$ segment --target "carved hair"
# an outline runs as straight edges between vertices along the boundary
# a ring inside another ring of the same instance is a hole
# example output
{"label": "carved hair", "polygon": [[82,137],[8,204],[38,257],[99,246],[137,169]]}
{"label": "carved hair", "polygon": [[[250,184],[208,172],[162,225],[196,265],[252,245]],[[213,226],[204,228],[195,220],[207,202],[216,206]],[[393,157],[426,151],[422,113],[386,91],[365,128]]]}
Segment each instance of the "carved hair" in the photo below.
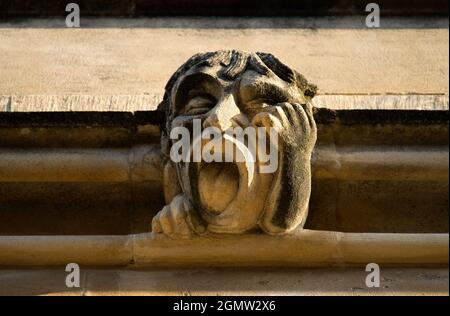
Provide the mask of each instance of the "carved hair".
{"label": "carved hair", "polygon": [[224,68],[218,76],[226,80],[233,80],[242,73],[250,69],[264,75],[271,71],[283,80],[289,83],[294,84],[298,87],[305,97],[311,98],[316,94],[317,88],[315,85],[308,83],[304,76],[284,64],[270,53],[257,52],[253,53],[235,50],[220,50],[220,51],[201,53],[195,55],[190,58],[181,66],[177,70],[171,77],[166,85],[163,101],[158,105],[158,111],[161,111],[162,117],[161,128],[164,134],[168,131],[164,119],[171,118],[172,115],[170,105],[170,95],[175,84],[178,79],[189,70],[195,67],[202,67],[206,66],[211,67],[221,64]]}

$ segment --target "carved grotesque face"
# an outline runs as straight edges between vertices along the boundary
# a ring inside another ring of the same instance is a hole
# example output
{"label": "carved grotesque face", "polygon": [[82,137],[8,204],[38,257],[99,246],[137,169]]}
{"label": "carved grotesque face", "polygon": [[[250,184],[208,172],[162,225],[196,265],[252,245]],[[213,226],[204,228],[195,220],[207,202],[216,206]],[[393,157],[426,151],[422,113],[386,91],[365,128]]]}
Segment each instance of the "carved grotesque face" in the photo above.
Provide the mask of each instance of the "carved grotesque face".
{"label": "carved grotesque face", "polygon": [[[277,169],[270,173],[260,172],[263,164],[258,156],[252,162],[233,159],[222,162],[168,162],[176,171],[176,179],[165,176],[165,187],[174,187],[166,182],[177,182],[184,195],[189,199],[200,220],[204,222],[210,231],[225,233],[239,233],[260,227],[267,232],[275,233],[287,230],[298,224],[298,216],[301,206],[297,199],[301,198],[294,192],[303,181],[296,181],[296,176],[305,177],[297,171],[310,161],[311,149],[306,142],[315,142],[315,135],[297,135],[303,133],[301,120],[310,127],[314,122],[306,104],[314,92],[314,87],[307,84],[303,77],[289,69],[272,56],[267,54],[255,54],[233,51],[222,51],[198,56],[199,61],[192,60],[195,56],[176,73],[169,83],[165,100],[166,112],[166,133],[163,137],[163,147],[167,153],[174,141],[168,138],[170,131],[176,127],[185,127],[193,135],[194,121],[200,122],[201,129],[212,127],[223,135],[235,128],[260,127],[276,129],[278,139],[276,149]],[[249,143],[245,141],[227,138],[234,151],[246,156]],[[299,142],[305,143],[306,151],[298,151]],[[200,141],[202,148],[208,144],[208,140]],[[196,139],[191,139],[191,144],[195,143]]]}

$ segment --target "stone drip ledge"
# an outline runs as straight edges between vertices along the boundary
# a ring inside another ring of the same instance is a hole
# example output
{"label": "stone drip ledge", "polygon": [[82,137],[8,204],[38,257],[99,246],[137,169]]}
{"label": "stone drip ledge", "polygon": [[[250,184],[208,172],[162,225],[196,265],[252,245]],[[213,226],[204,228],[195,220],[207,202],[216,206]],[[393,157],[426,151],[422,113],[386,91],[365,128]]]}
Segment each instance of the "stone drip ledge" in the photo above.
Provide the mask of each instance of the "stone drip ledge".
{"label": "stone drip ledge", "polygon": [[[162,94],[155,93],[153,94],[131,95],[0,95],[0,112],[38,112],[71,111],[126,111],[130,112],[154,110],[162,99]],[[325,94],[314,96],[313,103],[314,107],[327,108],[334,110],[350,109],[381,110],[449,110],[449,100],[448,95],[442,94]]]}
{"label": "stone drip ledge", "polygon": [[[141,145],[128,148],[62,148],[50,149],[46,148],[22,149],[0,148],[0,182],[112,182],[131,182],[154,181],[160,182],[162,178],[161,156],[157,145]],[[443,181],[448,182],[448,168],[449,154],[448,147],[430,146],[416,146],[400,150],[387,146],[360,147],[357,151],[351,146],[336,147],[329,145],[320,145],[315,148],[312,163],[314,180],[327,179],[361,181]]]}
{"label": "stone drip ledge", "polygon": [[87,266],[184,267],[285,267],[364,266],[368,263],[373,262],[386,266],[436,266],[448,265],[449,234],[344,233],[329,231],[301,230],[290,235],[282,236],[271,236],[259,234],[221,236],[213,235],[188,239],[172,239],[151,233],[115,236],[0,236],[0,266],[58,266],[73,262]]}

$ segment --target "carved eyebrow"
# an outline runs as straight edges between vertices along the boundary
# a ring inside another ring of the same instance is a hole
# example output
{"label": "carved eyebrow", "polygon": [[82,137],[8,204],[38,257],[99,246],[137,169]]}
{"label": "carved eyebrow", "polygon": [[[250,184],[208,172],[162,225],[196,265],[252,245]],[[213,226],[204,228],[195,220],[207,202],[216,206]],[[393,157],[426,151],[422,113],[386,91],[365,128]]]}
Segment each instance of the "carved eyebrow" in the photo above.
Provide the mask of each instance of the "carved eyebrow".
{"label": "carved eyebrow", "polygon": [[272,83],[266,82],[261,82],[257,84],[253,84],[245,86],[245,88],[251,90],[254,97],[248,100],[245,100],[245,102],[249,102],[253,100],[262,99],[264,98],[276,100],[289,100],[292,96],[282,88]]}

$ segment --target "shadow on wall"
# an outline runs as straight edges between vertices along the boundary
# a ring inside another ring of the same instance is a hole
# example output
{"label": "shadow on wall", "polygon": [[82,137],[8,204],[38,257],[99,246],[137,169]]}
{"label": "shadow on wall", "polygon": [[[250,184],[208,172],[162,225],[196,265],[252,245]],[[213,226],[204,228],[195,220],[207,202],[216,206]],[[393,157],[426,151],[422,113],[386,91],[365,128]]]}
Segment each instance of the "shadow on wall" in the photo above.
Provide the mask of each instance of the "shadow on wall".
{"label": "shadow on wall", "polygon": [[[118,0],[114,1],[102,0],[78,0],[76,2],[85,15],[96,16],[167,16],[174,15],[237,16],[312,16],[335,15],[363,15],[368,1],[360,0],[351,1],[339,0],[324,0],[320,1],[310,0],[287,0],[283,1],[275,0],[260,1],[256,0],[230,0],[226,1],[220,0],[189,0],[185,1],[171,0]],[[39,2],[28,0],[0,0],[0,14],[4,16],[57,16],[65,15],[65,7],[68,2],[64,0],[52,0]],[[394,15],[398,16],[407,15],[448,15],[448,2],[444,0],[417,0],[412,2],[405,0],[379,0],[375,2],[383,9],[383,16]]]}
{"label": "shadow on wall", "polygon": [[[185,1],[171,0],[118,0],[114,1],[102,0],[78,0],[74,3],[79,5],[82,27],[117,28],[191,28],[208,29],[218,28],[222,29],[295,28],[337,28],[341,29],[354,28],[365,28],[366,6],[370,1],[359,0],[355,1],[335,0],[288,0],[284,1],[274,0],[259,1],[255,0],[207,0],[189,0]],[[404,0],[377,0],[382,18],[381,28],[448,28],[448,2],[444,0],[417,0],[413,2]],[[66,8],[67,0],[52,0],[39,2],[26,0],[0,0],[0,16],[3,20],[1,27],[65,28],[64,18],[68,15]],[[442,19],[416,19],[420,17],[442,17]],[[30,20],[26,18],[50,18],[50,20]],[[134,19],[106,19],[111,17],[132,18]],[[102,19],[89,19],[89,17],[94,17]],[[238,19],[229,17],[243,17]]]}
{"label": "shadow on wall", "polygon": [[[313,230],[325,230],[349,232],[440,233],[448,233],[448,111],[407,111],[351,110],[331,111],[323,108],[314,116],[318,124],[318,139],[316,154],[321,153],[323,157],[314,163],[312,193],[308,218],[305,228]],[[157,173],[145,181],[132,182],[125,178],[96,181],[88,181],[91,177],[67,181],[55,181],[54,174],[45,183],[42,178],[26,178],[19,164],[18,173],[12,172],[14,179],[4,178],[0,183],[0,235],[121,235],[151,231],[151,219],[164,205],[162,186]],[[160,118],[152,112],[138,112],[134,114],[126,112],[5,113],[0,113],[0,154],[12,152],[18,154],[36,150],[49,151],[63,151],[71,148],[100,149],[106,152],[120,149],[126,152],[135,145],[159,144],[159,134],[155,126]],[[340,163],[343,168],[333,171],[333,163],[329,161],[329,148],[335,148],[340,154]],[[372,157],[370,169],[364,170],[365,163],[357,157]],[[0,174],[5,175],[1,168],[11,168],[0,163]]]}
{"label": "shadow on wall", "polygon": [[[95,17],[82,15],[80,24],[82,29],[91,28],[115,28],[134,29],[138,28],[159,29],[223,29],[228,30],[263,29],[307,29],[311,30],[324,29],[367,29],[365,22],[366,16],[335,16],[313,17],[222,17],[214,16],[208,17],[204,16],[186,17],[138,17],[134,18],[124,17]],[[437,16],[432,18],[422,17],[405,17],[384,17],[380,25],[380,29],[448,29],[449,25],[449,21],[447,17],[443,17]],[[7,17],[0,20],[0,29],[11,28],[66,28],[65,21],[65,17],[30,18],[26,17],[16,18]]]}

